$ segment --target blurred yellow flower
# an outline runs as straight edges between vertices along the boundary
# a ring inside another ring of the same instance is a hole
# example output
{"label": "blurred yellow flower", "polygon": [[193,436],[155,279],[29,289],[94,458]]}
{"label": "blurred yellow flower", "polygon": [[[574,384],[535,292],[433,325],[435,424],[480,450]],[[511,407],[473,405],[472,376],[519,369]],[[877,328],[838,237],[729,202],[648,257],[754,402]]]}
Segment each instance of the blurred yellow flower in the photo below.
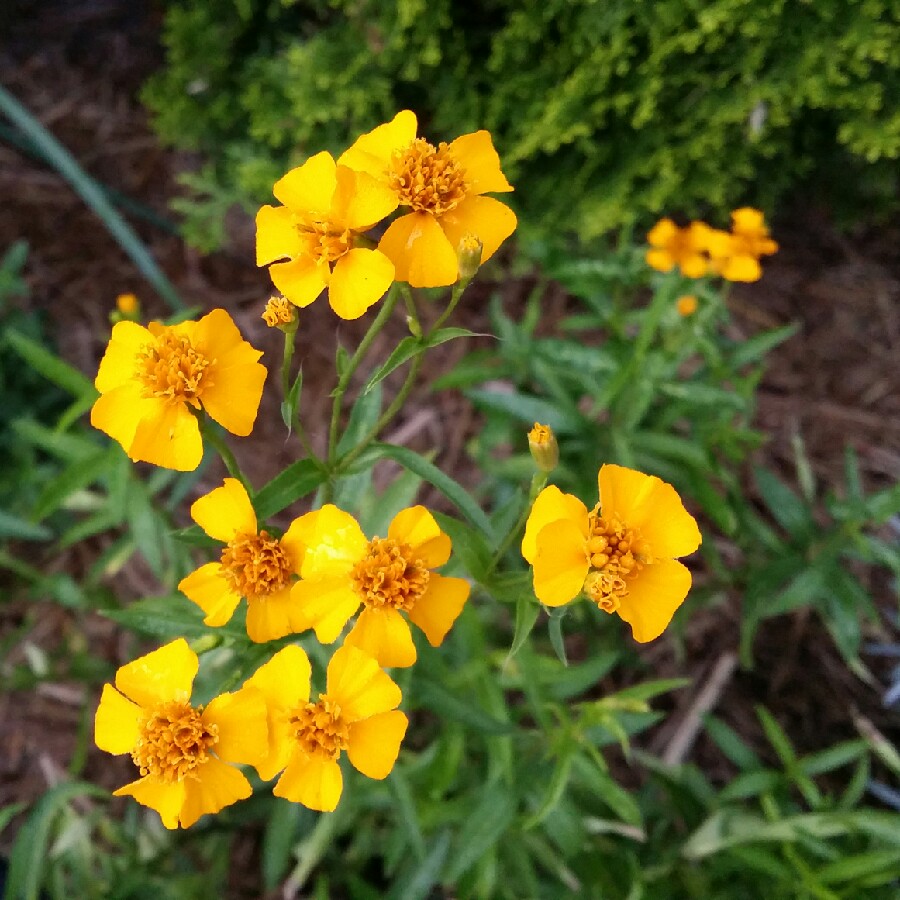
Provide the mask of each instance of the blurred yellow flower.
{"label": "blurred yellow flower", "polygon": [[683,317],[688,317],[694,314],[698,307],[698,298],[694,295],[683,295],[678,298],[676,302],[676,306],[678,314]]}
{"label": "blurred yellow flower", "polygon": [[417,136],[417,118],[410,110],[402,110],[391,121],[361,136],[339,159],[338,163],[369,174],[391,190],[398,204],[413,210],[391,223],[378,246],[394,263],[397,279],[416,287],[436,287],[454,284],[460,276],[458,250],[464,240],[471,245],[473,237],[482,243],[479,265],[485,263],[516,228],[516,216],[506,205],[482,194],[513,191],[500,168],[500,162],[488,131],[482,130],[436,146]]}
{"label": "blurred yellow flower", "polygon": [[265,530],[259,530],[256,516],[246,491],[237,479],[225,478],[223,485],[195,501],[191,508],[191,516],[210,537],[226,543],[219,562],[205,564],[184,578],[178,585],[179,589],[206,613],[205,624],[216,627],[227,624],[243,596],[248,604],[246,624],[248,635],[255,642],[270,641],[299,630],[295,603],[290,598],[295,575],[299,575],[305,547],[298,537],[299,520],[295,520],[281,538],[274,537]]}
{"label": "blurred yellow flower", "polygon": [[381,298],[394,280],[394,266],[381,251],[368,248],[360,235],[392,212],[398,204],[394,193],[371,176],[337,164],[329,153],[321,152],[289,172],[274,185],[273,192],[283,207],[263,206],[257,213],[256,265],[268,267],[273,283],[286,298],[299,307],[309,306],[327,286],[331,308],[343,319],[356,319]]}
{"label": "blurred yellow flower", "polygon": [[114,686],[105,684],[95,718],[95,738],[98,748],[113,754],[130,753],[142,777],[113,792],[117,796],[127,795],[158,812],[166,828],[189,827],[204,814],[213,813],[251,794],[251,785],[233,763],[259,765],[269,754],[266,704],[262,693],[253,687],[216,697],[204,707],[190,705],[193,681],[198,669],[198,658],[183,639],[178,639],[118,669]]}
{"label": "blurred yellow flower", "polygon": [[246,436],[251,432],[256,416],[267,371],[258,361],[262,353],[243,340],[228,312],[217,308],[198,321],[186,321],[170,326],[152,321],[147,328],[129,320],[116,323],[94,384],[100,393],[91,411],[91,424],[121,444],[132,461],[146,461],[162,467],[183,471],[195,470],[201,461],[203,451],[198,419],[190,410],[203,408],[211,418],[235,435]]}
{"label": "blurred yellow flower", "polygon": [[322,643],[333,643],[362,603],[364,609],[343,643],[360,648],[385,667],[407,667],[418,658],[409,626],[401,612],[423,631],[431,646],[439,646],[463,608],[470,591],[470,584],[462,578],[446,577],[431,571],[447,562],[451,552],[451,539],[443,533],[431,513],[421,505],[402,510],[393,518],[386,537],[367,540],[355,518],[331,504],[299,518],[295,532],[306,547],[300,579],[291,590],[304,628],[312,628]]}
{"label": "blurred yellow flower", "polygon": [[306,653],[299,646],[289,645],[278,652],[247,681],[246,687],[257,689],[265,698],[270,733],[269,754],[257,768],[261,777],[267,781],[284,770],[273,791],[275,795],[320,811],[334,811],[341,796],[343,783],[338,760],[344,750],[355,768],[367,777],[382,780],[390,773],[396,761],[408,723],[407,715],[396,709],[401,699],[401,690],[371,657],[354,647],[342,647],[335,652],[327,668],[326,691],[312,703],[310,697],[310,664]]}
{"label": "blurred yellow flower", "polygon": [[763,213],[753,208],[745,207],[732,212],[732,229],[731,233],[717,230],[709,233],[708,248],[711,258],[711,269],[723,276],[726,280],[740,282],[753,282],[759,280],[762,274],[759,260],[761,256],[775,254],[778,249],[777,243],[770,237],[768,228],[765,224]]}
{"label": "blurred yellow flower", "polygon": [[117,296],[116,303],[117,309],[120,314],[129,318],[134,318],[139,311],[139,302],[137,297],[132,293],[125,293]]}
{"label": "blurred yellow flower", "polygon": [[685,277],[700,278],[708,272],[707,242],[711,229],[704,223],[696,221],[681,229],[670,219],[662,218],[651,230],[646,237],[651,247],[647,252],[645,258],[648,265],[659,271],[667,272],[677,265]]}
{"label": "blurred yellow flower", "polygon": [[643,643],[659,637],[686,596],[691,584],[691,572],[675,559],[696,551],[702,540],[695,520],[685,509],[675,489],[656,477],[609,463],[601,467],[598,477],[600,501],[590,512],[577,497],[562,492],[555,486],[546,487],[538,496],[529,516],[522,544],[522,554],[533,567],[534,593],[547,606],[562,606],[583,593],[606,612],[614,612],[631,625],[634,639]]}

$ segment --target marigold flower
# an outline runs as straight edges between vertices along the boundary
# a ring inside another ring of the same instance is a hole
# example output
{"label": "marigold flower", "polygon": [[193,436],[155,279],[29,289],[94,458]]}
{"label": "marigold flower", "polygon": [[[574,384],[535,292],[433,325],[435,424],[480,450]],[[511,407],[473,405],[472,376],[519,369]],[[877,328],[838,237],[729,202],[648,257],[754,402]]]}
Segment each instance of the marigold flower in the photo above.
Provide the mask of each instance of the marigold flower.
{"label": "marigold flower", "polygon": [[698,298],[694,295],[683,295],[678,298],[676,302],[676,308],[679,315],[686,318],[694,314],[698,307]]}
{"label": "marigold flower", "polygon": [[707,242],[711,230],[705,223],[694,221],[684,228],[680,228],[670,219],[663,217],[651,230],[646,237],[651,247],[647,252],[645,258],[648,265],[659,271],[667,272],[677,265],[685,277],[700,278],[708,272]]}
{"label": "marigold flower", "polygon": [[184,578],[178,585],[179,589],[206,613],[205,624],[216,627],[224,625],[231,619],[242,597],[246,598],[248,605],[246,624],[250,639],[258,643],[273,640],[299,630],[296,606],[290,598],[295,575],[299,575],[305,547],[299,537],[299,520],[294,520],[282,538],[273,537],[265,530],[259,530],[256,516],[247,492],[237,479],[225,478],[223,485],[195,501],[191,507],[191,516],[209,536],[226,543],[219,562],[205,564]]}
{"label": "marigold flower", "polygon": [[339,163],[369,174],[391,190],[398,204],[413,210],[391,223],[378,246],[394,263],[397,279],[416,287],[438,287],[456,283],[460,274],[457,249],[469,233],[482,242],[481,264],[485,263],[516,228],[516,216],[506,205],[483,194],[513,191],[500,168],[500,163],[489,132],[484,130],[461,136],[449,144],[441,142],[437,147],[417,136],[417,118],[410,110],[402,110],[391,121],[361,136],[339,159]]}
{"label": "marigold flower", "polygon": [[764,221],[763,213],[753,208],[745,207],[732,212],[732,232],[710,231],[708,247],[711,258],[711,268],[727,280],[741,282],[753,282],[759,280],[762,274],[759,260],[761,256],[774,254],[778,249],[778,244],[770,238],[768,229]]}
{"label": "marigold flower", "polygon": [[255,688],[265,697],[268,713],[270,748],[268,755],[257,768],[261,778],[268,780],[284,770],[273,791],[275,795],[320,811],[334,811],[342,792],[342,775],[338,760],[344,750],[355,769],[377,781],[386,778],[395,764],[408,723],[407,715],[396,709],[401,699],[401,690],[371,657],[356,648],[344,646],[337,650],[328,664],[326,690],[314,703],[310,698],[310,665],[307,655],[300,647],[289,645],[278,652],[248,680],[247,687]]}
{"label": "marigold flower", "polygon": [[578,498],[550,485],[538,495],[527,521],[521,553],[533,567],[534,590],[539,600],[547,606],[562,606],[583,592],[605,612],[614,612],[631,625],[634,638],[643,643],[659,637],[686,596],[691,584],[691,572],[675,558],[695,552],[702,539],[695,520],[685,509],[675,489],[658,478],[609,463],[601,467],[598,477],[600,501],[590,512]]}
{"label": "marigold flower", "polygon": [[299,518],[296,533],[307,547],[301,568],[301,580],[291,589],[304,628],[312,628],[322,643],[333,643],[361,604],[365,607],[343,644],[360,648],[386,667],[412,666],[417,656],[410,629],[401,612],[423,631],[431,646],[439,646],[464,606],[471,588],[465,579],[443,576],[431,570],[446,564],[451,552],[451,539],[443,533],[431,513],[420,505],[400,511],[389,525],[387,537],[367,540],[354,517],[330,504]]}
{"label": "marigold flower", "polygon": [[195,470],[201,461],[203,450],[198,420],[189,408],[205,410],[211,418],[235,435],[246,436],[251,432],[257,414],[267,370],[258,361],[262,353],[243,340],[228,312],[217,308],[198,321],[186,321],[170,326],[152,321],[147,328],[129,320],[116,323],[94,384],[101,394],[91,410],[91,424],[121,444],[132,461],[146,461],[162,467],[183,471]]}
{"label": "marigold flower", "polygon": [[231,764],[260,764],[269,754],[266,704],[262,693],[251,687],[218,696],[203,707],[190,705],[192,683],[198,669],[198,658],[183,639],[178,639],[118,669],[114,686],[105,684],[95,719],[95,742],[100,749],[113,754],[130,753],[142,777],[113,792],[115,796],[129,796],[159,813],[166,828],[189,827],[204,814],[213,813],[251,794],[251,786],[243,774]]}
{"label": "marigold flower", "polygon": [[272,281],[285,297],[299,307],[309,306],[327,286],[331,308],[343,319],[356,319],[383,296],[394,279],[394,267],[384,253],[365,246],[359,236],[396,209],[397,200],[393,192],[370,176],[336,164],[329,153],[321,152],[288,173],[274,185],[273,192],[283,207],[262,206],[257,215],[256,265],[268,265]]}

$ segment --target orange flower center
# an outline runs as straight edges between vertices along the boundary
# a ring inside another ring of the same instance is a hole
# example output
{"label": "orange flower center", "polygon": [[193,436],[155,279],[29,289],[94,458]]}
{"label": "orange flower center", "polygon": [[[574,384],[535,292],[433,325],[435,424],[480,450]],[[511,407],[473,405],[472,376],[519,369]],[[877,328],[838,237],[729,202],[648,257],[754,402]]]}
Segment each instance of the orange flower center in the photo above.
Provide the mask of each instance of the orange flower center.
{"label": "orange flower center", "polygon": [[350,575],[354,587],[367,608],[407,610],[411,609],[426,590],[431,573],[423,562],[415,557],[412,548],[407,544],[390,539],[382,539],[375,537],[369,543],[366,554],[352,569]]}
{"label": "orange flower center", "polygon": [[308,755],[334,759],[339,757],[342,750],[346,749],[349,739],[349,724],[342,719],[340,706],[323,693],[316,704],[309,702],[297,708],[291,715],[289,720],[301,749]]}
{"label": "orange flower center", "polygon": [[303,221],[297,220],[296,227],[302,243],[303,255],[311,257],[318,264],[331,264],[343,256],[353,247],[353,234],[349,229],[337,230],[332,223],[321,221]]}
{"label": "orange flower center", "polygon": [[283,324],[289,324],[293,321],[295,313],[295,307],[284,297],[280,295],[270,297],[261,316],[268,327],[276,327]]}
{"label": "orange flower center", "polygon": [[204,723],[201,717],[202,707],[194,708],[187,702],[172,701],[163,704],[147,714],[139,723],[139,738],[131,757],[139,769],[141,776],[150,776],[168,783],[181,781],[189,773],[208,760],[208,752],[219,740],[217,726]]}
{"label": "orange flower center", "polygon": [[245,598],[262,598],[284,588],[289,582],[293,571],[289,557],[278,539],[271,536],[264,529],[257,533],[238,533],[224,548],[221,555],[221,563],[224,576],[233,590]]}
{"label": "orange flower center", "polygon": [[636,530],[626,527],[617,516],[602,517],[596,507],[589,516],[589,536],[585,549],[590,569],[584,583],[583,590],[601,609],[609,613],[615,612],[628,592],[627,579],[640,571],[644,564],[649,562],[649,547]]}
{"label": "orange flower center", "polygon": [[448,144],[442,142],[436,147],[423,139],[417,138],[405,148],[394,152],[388,173],[390,186],[397,194],[401,205],[440,216],[454,209],[467,196],[467,187],[464,170],[450,152]]}
{"label": "orange flower center", "polygon": [[203,388],[210,386],[210,374],[208,369],[212,362],[194,348],[187,337],[168,331],[157,336],[153,343],[145,345],[138,354],[138,379],[144,386],[143,396],[163,398],[173,402],[184,402],[198,408]]}

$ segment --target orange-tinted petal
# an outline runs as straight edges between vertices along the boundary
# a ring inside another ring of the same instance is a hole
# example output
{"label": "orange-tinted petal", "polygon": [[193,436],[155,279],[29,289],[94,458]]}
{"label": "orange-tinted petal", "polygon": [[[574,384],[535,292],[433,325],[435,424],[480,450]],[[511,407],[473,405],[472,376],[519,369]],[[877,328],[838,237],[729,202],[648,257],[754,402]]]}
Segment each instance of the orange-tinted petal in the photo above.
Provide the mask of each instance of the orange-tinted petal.
{"label": "orange-tinted petal", "polygon": [[658,271],[667,272],[671,270],[675,264],[675,259],[667,250],[657,249],[650,249],[645,255],[645,260],[647,264]]}
{"label": "orange-tinted petal", "polygon": [[243,764],[257,765],[268,755],[269,747],[266,701],[263,694],[257,687],[245,685],[241,690],[220,695],[209,702],[202,714],[202,722],[216,726],[218,733],[218,740],[214,748],[216,755],[225,762]]}
{"label": "orange-tinted petal", "polygon": [[138,355],[146,344],[153,343],[153,336],[147,329],[137,323],[129,321],[117,322],[113,327],[110,340],[100,364],[95,383],[97,390],[104,393],[129,382],[133,379]]}
{"label": "orange-tinted petal", "polygon": [[353,723],[350,727],[347,751],[351,764],[360,772],[370,778],[380,780],[386,777],[391,771],[396,761],[402,741],[408,726],[408,717],[398,709],[372,716],[364,720]]}
{"label": "orange-tinted petal", "polygon": [[285,207],[275,207],[266,205],[260,208],[256,217],[256,265],[265,266],[279,260],[293,259],[300,255],[302,244],[296,227],[294,214]]}
{"label": "orange-tinted petal", "polygon": [[430,644],[435,647],[439,646],[460,614],[470,594],[471,586],[465,579],[442,576],[436,573],[431,573],[427,589],[408,612],[409,619],[424,632]]}
{"label": "orange-tinted petal", "polygon": [[668,246],[677,235],[680,230],[670,218],[663,218],[656,223],[647,235],[647,241],[651,246],[660,248]]}
{"label": "orange-tinted petal", "polygon": [[130,446],[125,448],[128,455],[133,461],[145,461],[158,466],[179,471],[194,471],[199,465],[204,454],[198,421],[184,403],[172,403],[159,399],[144,400],[146,412],[139,422]]}
{"label": "orange-tinted petal", "polygon": [[514,190],[501,171],[499,157],[493,145],[490,133],[484,129],[477,132],[460,136],[449,144],[449,152],[462,166],[465,171],[465,181],[471,193],[478,194],[497,192],[508,192]]}
{"label": "orange-tinted petal", "polygon": [[334,811],[338,803],[342,792],[342,775],[339,765],[334,759],[296,753],[272,791],[274,795],[303,805],[311,809],[324,812]]}
{"label": "orange-tinted petal", "polygon": [[706,258],[699,254],[691,254],[682,258],[680,266],[682,274],[688,278],[699,278],[706,274],[709,266]]}
{"label": "orange-tinted petal", "polygon": [[346,575],[355,563],[365,555],[368,543],[357,521],[348,513],[331,504],[327,504],[318,510],[300,517],[296,523],[296,534],[307,546],[301,570],[303,579]]}
{"label": "orange-tinted petal", "polygon": [[190,509],[191,517],[203,530],[208,536],[225,543],[230,541],[239,533],[257,533],[257,518],[251,502],[246,490],[239,480],[227,476],[221,486],[204,495],[194,502]]}
{"label": "orange-tinted petal", "polygon": [[301,580],[292,586],[292,601],[296,605],[298,630],[313,628],[320,643],[331,643],[335,641],[349,620],[359,607],[360,599],[353,589],[347,577],[338,576],[311,580]]}
{"label": "orange-tinted petal", "polygon": [[388,529],[388,538],[409,545],[415,552],[416,557],[429,569],[440,567],[449,560],[451,552],[451,540],[441,529],[431,513],[424,506],[418,505],[400,511],[392,520]]}
{"label": "orange-tinted petal", "polygon": [[275,263],[269,267],[269,273],[275,287],[292,303],[301,308],[308,306],[318,298],[327,285],[329,275],[327,265],[317,265],[311,258],[302,258],[286,263]]}
{"label": "orange-tinted petal", "polygon": [[336,262],[329,285],[329,301],[332,308],[339,317],[346,320],[352,320],[360,317],[373,305],[384,296],[394,279],[394,266],[384,254],[377,250],[361,248],[353,248],[346,253]]}
{"label": "orange-tinted petal", "polygon": [[328,215],[337,183],[334,160],[329,153],[323,151],[311,157],[302,165],[290,171],[274,185],[273,192],[277,199],[292,211],[309,215],[312,219],[327,220]]}
{"label": "orange-tinted petal", "polygon": [[116,673],[115,684],[119,691],[143,708],[148,709],[173,700],[186,701],[190,698],[193,681],[199,666],[198,657],[183,638],[179,638],[121,667]]}
{"label": "orange-tinted petal", "polygon": [[537,536],[544,526],[558,520],[567,519],[577,524],[582,534],[586,537],[588,526],[588,512],[584,504],[574,495],[564,493],[553,484],[542,490],[536,499],[529,514],[521,547],[522,555],[530,564],[534,563],[537,553]]}
{"label": "orange-tinted petal", "polygon": [[764,215],[761,211],[748,207],[744,207],[733,211],[731,215],[734,232],[742,232],[754,234],[767,231],[764,220]]}
{"label": "orange-tinted petal", "polygon": [[91,409],[90,419],[92,426],[105,433],[119,443],[128,454],[142,418],[153,415],[163,401],[143,397],[142,388],[139,382],[132,380],[110,389],[96,400]]}
{"label": "orange-tinted petal", "polygon": [[285,552],[289,559],[292,571],[300,573],[306,550],[306,545],[302,538],[302,528],[299,523],[299,519],[294,519],[280,540],[281,547]]}
{"label": "orange-tinted petal", "polygon": [[691,572],[683,565],[675,560],[663,559],[651,565],[646,566],[636,575],[627,580],[628,593],[622,601],[617,611],[620,617],[631,625],[634,639],[639,642],[648,642],[659,636],[671,621],[674,613],[686,597],[691,585]]}
{"label": "orange-tinted petal", "polygon": [[517,223],[517,218],[511,209],[500,201],[490,197],[478,196],[469,196],[451,211],[441,216],[439,222],[452,247],[457,250],[464,236],[471,233],[477,235],[483,244],[482,255],[482,263],[486,262],[515,230]]}
{"label": "orange-tinted petal", "polygon": [[345,165],[357,171],[366,172],[378,179],[385,179],[393,151],[407,147],[415,138],[417,131],[417,122],[415,114],[408,110],[402,110],[388,123],[379,126],[359,138],[338,160],[338,165]]}
{"label": "orange-tinted petal", "polygon": [[308,627],[301,619],[299,608],[292,593],[292,588],[296,585],[290,585],[260,598],[249,596],[246,626],[248,635],[253,642],[261,643],[277,639],[302,630]]}
{"label": "orange-tinted petal", "polygon": [[388,257],[395,266],[395,280],[406,282],[415,287],[437,287],[450,285],[456,282],[458,277],[457,246],[452,244],[432,215],[424,212],[415,212],[400,217],[391,224],[380,241],[378,249]]}
{"label": "orange-tinted petal", "polygon": [[543,526],[537,537],[537,551],[533,566],[534,591],[538,599],[547,606],[560,606],[574,599],[581,591],[589,567],[585,552],[585,538],[579,527],[572,520],[559,520]]}
{"label": "orange-tinted petal", "polygon": [[164,826],[169,829],[176,829],[179,823],[179,819],[185,800],[185,787],[186,781],[174,782],[164,782],[148,776],[122,787],[113,792],[113,796],[130,796],[143,805],[153,809],[160,814]]}
{"label": "orange-tinted petal", "polygon": [[249,798],[252,793],[251,785],[244,775],[237,769],[214,757],[210,757],[195,773],[197,777],[184,778],[184,800],[179,818],[182,826],[186,828],[195,823],[202,815],[215,813],[239,800]]}
{"label": "orange-tinted petal", "polygon": [[417,656],[409,626],[401,614],[395,609],[385,608],[383,609],[364,609],[360,614],[355,625],[344,640],[344,646],[356,647],[375,659],[382,667],[408,667],[415,663]]}
{"label": "orange-tinted petal", "polygon": [[204,624],[214,627],[221,627],[231,619],[241,599],[240,595],[233,591],[225,578],[221,563],[209,563],[200,567],[179,582],[178,589],[205,612]]}
{"label": "orange-tinted petal", "polygon": [[398,200],[396,193],[384,182],[367,173],[358,171],[339,165],[337,169],[337,187],[330,216],[330,220],[341,228],[347,228],[359,232],[364,232],[392,213],[397,208]]}
{"label": "orange-tinted petal", "polygon": [[113,754],[129,753],[136,747],[139,737],[139,720],[142,715],[141,707],[125,697],[111,685],[105,683],[95,718],[95,743],[100,749]]}
{"label": "orange-tinted petal", "polygon": [[721,274],[725,279],[730,281],[750,283],[759,280],[762,275],[761,266],[756,258],[745,255],[736,255],[728,258],[721,268]]}
{"label": "orange-tinted petal", "polygon": [[334,654],[327,668],[327,695],[340,705],[342,717],[346,722],[354,722],[396,708],[402,697],[400,688],[379,666],[376,660],[354,647],[342,646]]}

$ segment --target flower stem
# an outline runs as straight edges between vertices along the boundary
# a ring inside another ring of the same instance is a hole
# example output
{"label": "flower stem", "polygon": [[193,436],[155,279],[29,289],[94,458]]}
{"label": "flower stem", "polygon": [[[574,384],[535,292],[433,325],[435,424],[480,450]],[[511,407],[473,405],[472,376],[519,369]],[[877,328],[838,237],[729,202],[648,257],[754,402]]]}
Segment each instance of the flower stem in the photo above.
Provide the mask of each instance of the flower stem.
{"label": "flower stem", "polygon": [[238,480],[243,486],[251,498],[254,492],[247,478],[241,470],[233,453],[209,419],[205,415],[200,417],[200,426],[204,437],[218,453],[230,475]]}
{"label": "flower stem", "polygon": [[493,572],[513,542],[523,529],[536,499],[541,490],[545,487],[547,480],[547,473],[538,471],[534,474],[531,481],[528,498],[517,520],[509,531],[504,537],[489,564],[485,573],[486,577]]}
{"label": "flower stem", "polygon": [[[291,385],[290,370],[295,348],[297,329],[284,329],[284,347],[281,371],[282,386],[284,401],[287,402],[291,391]],[[307,455],[317,466],[322,467],[323,463],[314,450],[296,409],[292,409],[290,423]]]}

